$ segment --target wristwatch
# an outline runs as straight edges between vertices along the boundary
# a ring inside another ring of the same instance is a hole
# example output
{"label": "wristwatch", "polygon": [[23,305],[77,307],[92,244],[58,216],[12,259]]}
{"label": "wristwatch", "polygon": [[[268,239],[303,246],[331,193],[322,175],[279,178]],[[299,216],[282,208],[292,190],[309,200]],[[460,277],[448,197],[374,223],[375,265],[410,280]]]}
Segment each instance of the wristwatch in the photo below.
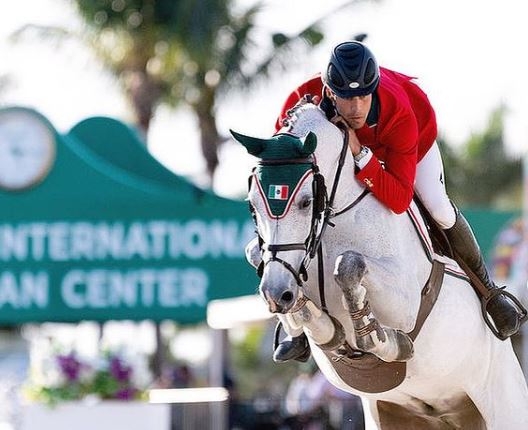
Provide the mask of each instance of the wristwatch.
{"label": "wristwatch", "polygon": [[354,157],[355,162],[357,163],[363,158],[367,155],[368,155],[370,151],[368,147],[364,146],[361,146],[361,148],[360,152],[356,155]]}

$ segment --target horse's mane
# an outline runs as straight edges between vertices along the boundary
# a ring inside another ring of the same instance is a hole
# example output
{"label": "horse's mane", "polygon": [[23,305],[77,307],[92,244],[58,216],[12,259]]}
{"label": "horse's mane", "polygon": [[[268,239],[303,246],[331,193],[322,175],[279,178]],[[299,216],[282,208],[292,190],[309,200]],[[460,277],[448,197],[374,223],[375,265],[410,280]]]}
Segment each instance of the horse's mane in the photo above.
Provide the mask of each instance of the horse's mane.
{"label": "horse's mane", "polygon": [[289,124],[289,128],[288,132],[298,137],[302,137],[311,131],[316,134],[319,143],[326,142],[329,144],[337,143],[335,144],[339,146],[342,141],[343,137],[338,128],[327,119],[323,111],[317,106],[311,103],[306,103],[306,104],[296,107],[288,123]]}

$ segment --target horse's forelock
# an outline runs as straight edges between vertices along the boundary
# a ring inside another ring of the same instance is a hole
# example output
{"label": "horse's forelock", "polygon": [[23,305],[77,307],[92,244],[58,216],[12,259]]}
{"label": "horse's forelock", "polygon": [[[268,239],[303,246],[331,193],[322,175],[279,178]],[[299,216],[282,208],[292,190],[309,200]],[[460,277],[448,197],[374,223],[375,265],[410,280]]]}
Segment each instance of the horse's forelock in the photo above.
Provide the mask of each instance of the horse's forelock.
{"label": "horse's forelock", "polygon": [[328,121],[323,111],[314,104],[309,103],[297,108],[293,116],[290,121],[290,133],[295,135],[301,137],[312,131],[317,135],[318,142],[328,141],[332,142],[342,138],[338,128]]}

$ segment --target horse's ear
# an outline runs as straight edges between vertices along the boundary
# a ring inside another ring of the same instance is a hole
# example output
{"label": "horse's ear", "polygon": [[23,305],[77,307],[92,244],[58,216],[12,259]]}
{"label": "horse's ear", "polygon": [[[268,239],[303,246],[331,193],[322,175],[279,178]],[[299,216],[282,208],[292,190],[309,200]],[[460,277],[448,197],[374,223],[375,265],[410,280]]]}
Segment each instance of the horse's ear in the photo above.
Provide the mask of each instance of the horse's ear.
{"label": "horse's ear", "polygon": [[230,129],[230,132],[234,138],[236,140],[240,143],[245,147],[249,154],[257,156],[264,150],[266,140],[261,139],[243,135],[234,131]]}
{"label": "horse's ear", "polygon": [[317,138],[316,134],[310,131],[306,136],[304,139],[303,145],[303,149],[302,150],[305,155],[308,155],[313,154],[317,146]]}

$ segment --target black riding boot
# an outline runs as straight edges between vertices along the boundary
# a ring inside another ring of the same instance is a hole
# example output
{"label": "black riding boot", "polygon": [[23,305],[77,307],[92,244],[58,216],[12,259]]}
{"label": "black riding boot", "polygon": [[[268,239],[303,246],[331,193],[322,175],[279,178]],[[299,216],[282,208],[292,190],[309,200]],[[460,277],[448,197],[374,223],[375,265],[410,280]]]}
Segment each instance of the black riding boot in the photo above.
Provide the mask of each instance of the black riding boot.
{"label": "black riding boot", "polygon": [[279,343],[273,354],[273,360],[276,362],[283,362],[291,360],[295,360],[301,362],[306,362],[310,356],[310,349],[308,341],[305,334],[303,333],[300,335],[295,337],[291,336],[287,336],[283,341]]}
{"label": "black riding boot", "polygon": [[[455,255],[455,259],[462,265],[465,264],[482,283],[491,294],[486,310],[492,319],[499,336],[503,340],[517,333],[520,327],[522,315],[519,312],[520,310],[506,294],[503,290],[498,288],[490,278],[488,271],[484,263],[481,252],[471,228],[461,212],[456,209],[456,221],[453,227],[444,230]],[[477,287],[475,291],[479,292]]]}

